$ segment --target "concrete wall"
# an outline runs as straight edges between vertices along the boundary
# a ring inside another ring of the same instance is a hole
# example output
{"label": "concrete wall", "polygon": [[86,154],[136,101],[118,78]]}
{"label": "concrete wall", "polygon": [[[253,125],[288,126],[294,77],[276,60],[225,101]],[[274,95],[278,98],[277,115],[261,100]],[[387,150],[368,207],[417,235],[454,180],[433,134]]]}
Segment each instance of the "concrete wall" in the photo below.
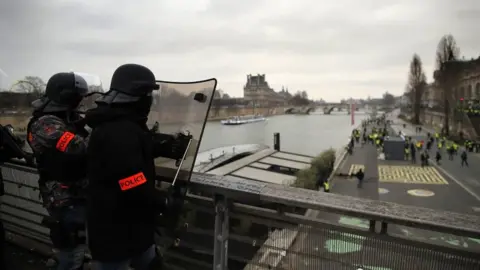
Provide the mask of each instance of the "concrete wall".
{"label": "concrete wall", "polygon": [[[443,128],[445,119],[445,115],[443,113],[434,111],[425,111],[420,115],[420,119],[421,123],[430,127],[434,128],[439,131]],[[467,126],[467,123],[455,122],[453,118],[450,118],[450,133],[453,135],[462,132],[468,137],[472,138],[476,136],[476,134],[472,134],[471,135],[472,131],[471,127]]]}
{"label": "concrete wall", "polygon": [[420,117],[420,120],[423,124],[439,129],[443,128],[445,119],[445,115],[443,113],[431,111],[427,111],[423,113],[422,113]]}

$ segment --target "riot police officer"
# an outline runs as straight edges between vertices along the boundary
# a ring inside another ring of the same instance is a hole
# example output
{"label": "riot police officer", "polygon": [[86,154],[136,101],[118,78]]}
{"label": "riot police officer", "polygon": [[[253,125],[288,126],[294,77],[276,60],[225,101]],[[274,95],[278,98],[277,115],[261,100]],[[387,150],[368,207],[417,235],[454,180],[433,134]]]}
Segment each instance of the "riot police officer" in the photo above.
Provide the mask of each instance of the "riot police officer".
{"label": "riot police officer", "polygon": [[33,115],[27,127],[27,140],[34,154],[40,178],[39,179],[40,194],[44,205],[50,216],[44,220],[44,224],[50,227],[50,236],[55,248],[59,250],[57,257],[58,261],[57,270],[81,269],[83,265],[86,245],[84,233],[85,219],[85,197],[83,193],[86,186],[86,161],[87,139],[88,133],[81,122],[82,117],[75,111],[88,92],[88,86],[84,78],[74,73],[69,73],[57,73],[48,80],[44,96],[32,103],[34,110]]}
{"label": "riot police officer", "polygon": [[155,188],[155,169],[154,158],[160,156],[168,157],[176,151],[174,137],[157,143],[146,124],[152,103],[152,92],[159,89],[153,73],[146,67],[134,64],[126,64],[117,68],[112,77],[110,89],[104,96],[97,100],[98,107],[87,112],[85,119],[92,130],[88,148],[88,174],[89,184],[88,193],[87,222],[88,240],[93,262],[92,266],[94,270],[127,269],[131,264],[136,270],[159,269],[163,266],[161,256],[157,255],[154,240],[156,221],[159,214],[168,210],[174,211],[177,201],[166,196]]}

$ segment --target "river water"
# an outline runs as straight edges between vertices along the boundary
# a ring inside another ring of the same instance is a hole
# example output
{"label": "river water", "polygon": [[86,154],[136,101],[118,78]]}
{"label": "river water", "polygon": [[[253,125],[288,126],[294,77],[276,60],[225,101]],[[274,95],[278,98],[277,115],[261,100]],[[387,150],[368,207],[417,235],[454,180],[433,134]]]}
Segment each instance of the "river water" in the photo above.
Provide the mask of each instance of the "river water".
{"label": "river water", "polygon": [[[324,150],[331,148],[338,149],[346,145],[349,136],[353,128],[359,124],[362,120],[367,118],[369,115],[361,111],[355,113],[355,125],[351,126],[351,116],[344,112],[333,112],[329,115],[319,114],[314,113],[307,115],[288,115],[270,116],[267,121],[235,126],[225,126],[220,124],[220,122],[208,122],[204,132],[199,152],[220,147],[232,146],[240,144],[262,144],[273,147],[273,134],[279,131],[281,139],[281,150],[306,155],[315,156]],[[30,151],[27,145],[25,150]],[[174,126],[175,131],[179,126]],[[167,127],[165,131],[169,131]]]}
{"label": "river water", "polygon": [[[273,134],[279,131],[281,138],[281,150],[285,151],[314,156],[318,155],[322,151],[331,147],[337,149],[345,145],[354,126],[351,125],[351,116],[346,113],[338,112],[334,112],[330,115],[317,114],[303,115],[288,115],[272,116],[267,121],[235,126],[225,126],[220,124],[220,122],[208,122],[204,132],[199,152],[214,148],[240,144],[265,144],[273,147]],[[355,113],[355,126],[368,117],[368,115],[360,111]]]}

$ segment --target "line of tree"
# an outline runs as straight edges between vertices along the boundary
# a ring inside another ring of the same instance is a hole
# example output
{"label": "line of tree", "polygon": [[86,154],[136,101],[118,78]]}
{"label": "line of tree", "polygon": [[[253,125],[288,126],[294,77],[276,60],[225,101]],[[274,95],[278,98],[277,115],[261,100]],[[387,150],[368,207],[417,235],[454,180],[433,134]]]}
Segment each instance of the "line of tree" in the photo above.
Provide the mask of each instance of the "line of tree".
{"label": "line of tree", "polygon": [[[435,67],[434,78],[438,86],[444,91],[444,97],[441,101],[445,116],[444,130],[448,136],[449,128],[449,119],[452,103],[455,102],[454,88],[458,81],[458,71],[453,64],[454,62],[459,60],[460,50],[454,37],[450,34],[443,36],[438,43],[435,58]],[[405,92],[406,96],[409,100],[413,110],[413,122],[416,124],[420,124],[420,117],[424,94],[427,87],[427,81],[423,66],[422,61],[419,55],[415,53],[412,57],[410,64]]]}

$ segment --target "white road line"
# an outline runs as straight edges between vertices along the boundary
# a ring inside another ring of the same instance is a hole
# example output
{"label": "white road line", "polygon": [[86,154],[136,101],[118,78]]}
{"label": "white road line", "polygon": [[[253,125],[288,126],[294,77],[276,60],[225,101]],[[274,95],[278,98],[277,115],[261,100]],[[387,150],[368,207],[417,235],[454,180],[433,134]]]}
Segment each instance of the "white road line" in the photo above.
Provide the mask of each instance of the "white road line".
{"label": "white road line", "polygon": [[479,201],[480,201],[480,196],[478,195],[468,187],[444,169],[438,165],[432,162],[431,164],[432,164],[436,167],[451,179],[453,180],[466,191],[475,198]]}

